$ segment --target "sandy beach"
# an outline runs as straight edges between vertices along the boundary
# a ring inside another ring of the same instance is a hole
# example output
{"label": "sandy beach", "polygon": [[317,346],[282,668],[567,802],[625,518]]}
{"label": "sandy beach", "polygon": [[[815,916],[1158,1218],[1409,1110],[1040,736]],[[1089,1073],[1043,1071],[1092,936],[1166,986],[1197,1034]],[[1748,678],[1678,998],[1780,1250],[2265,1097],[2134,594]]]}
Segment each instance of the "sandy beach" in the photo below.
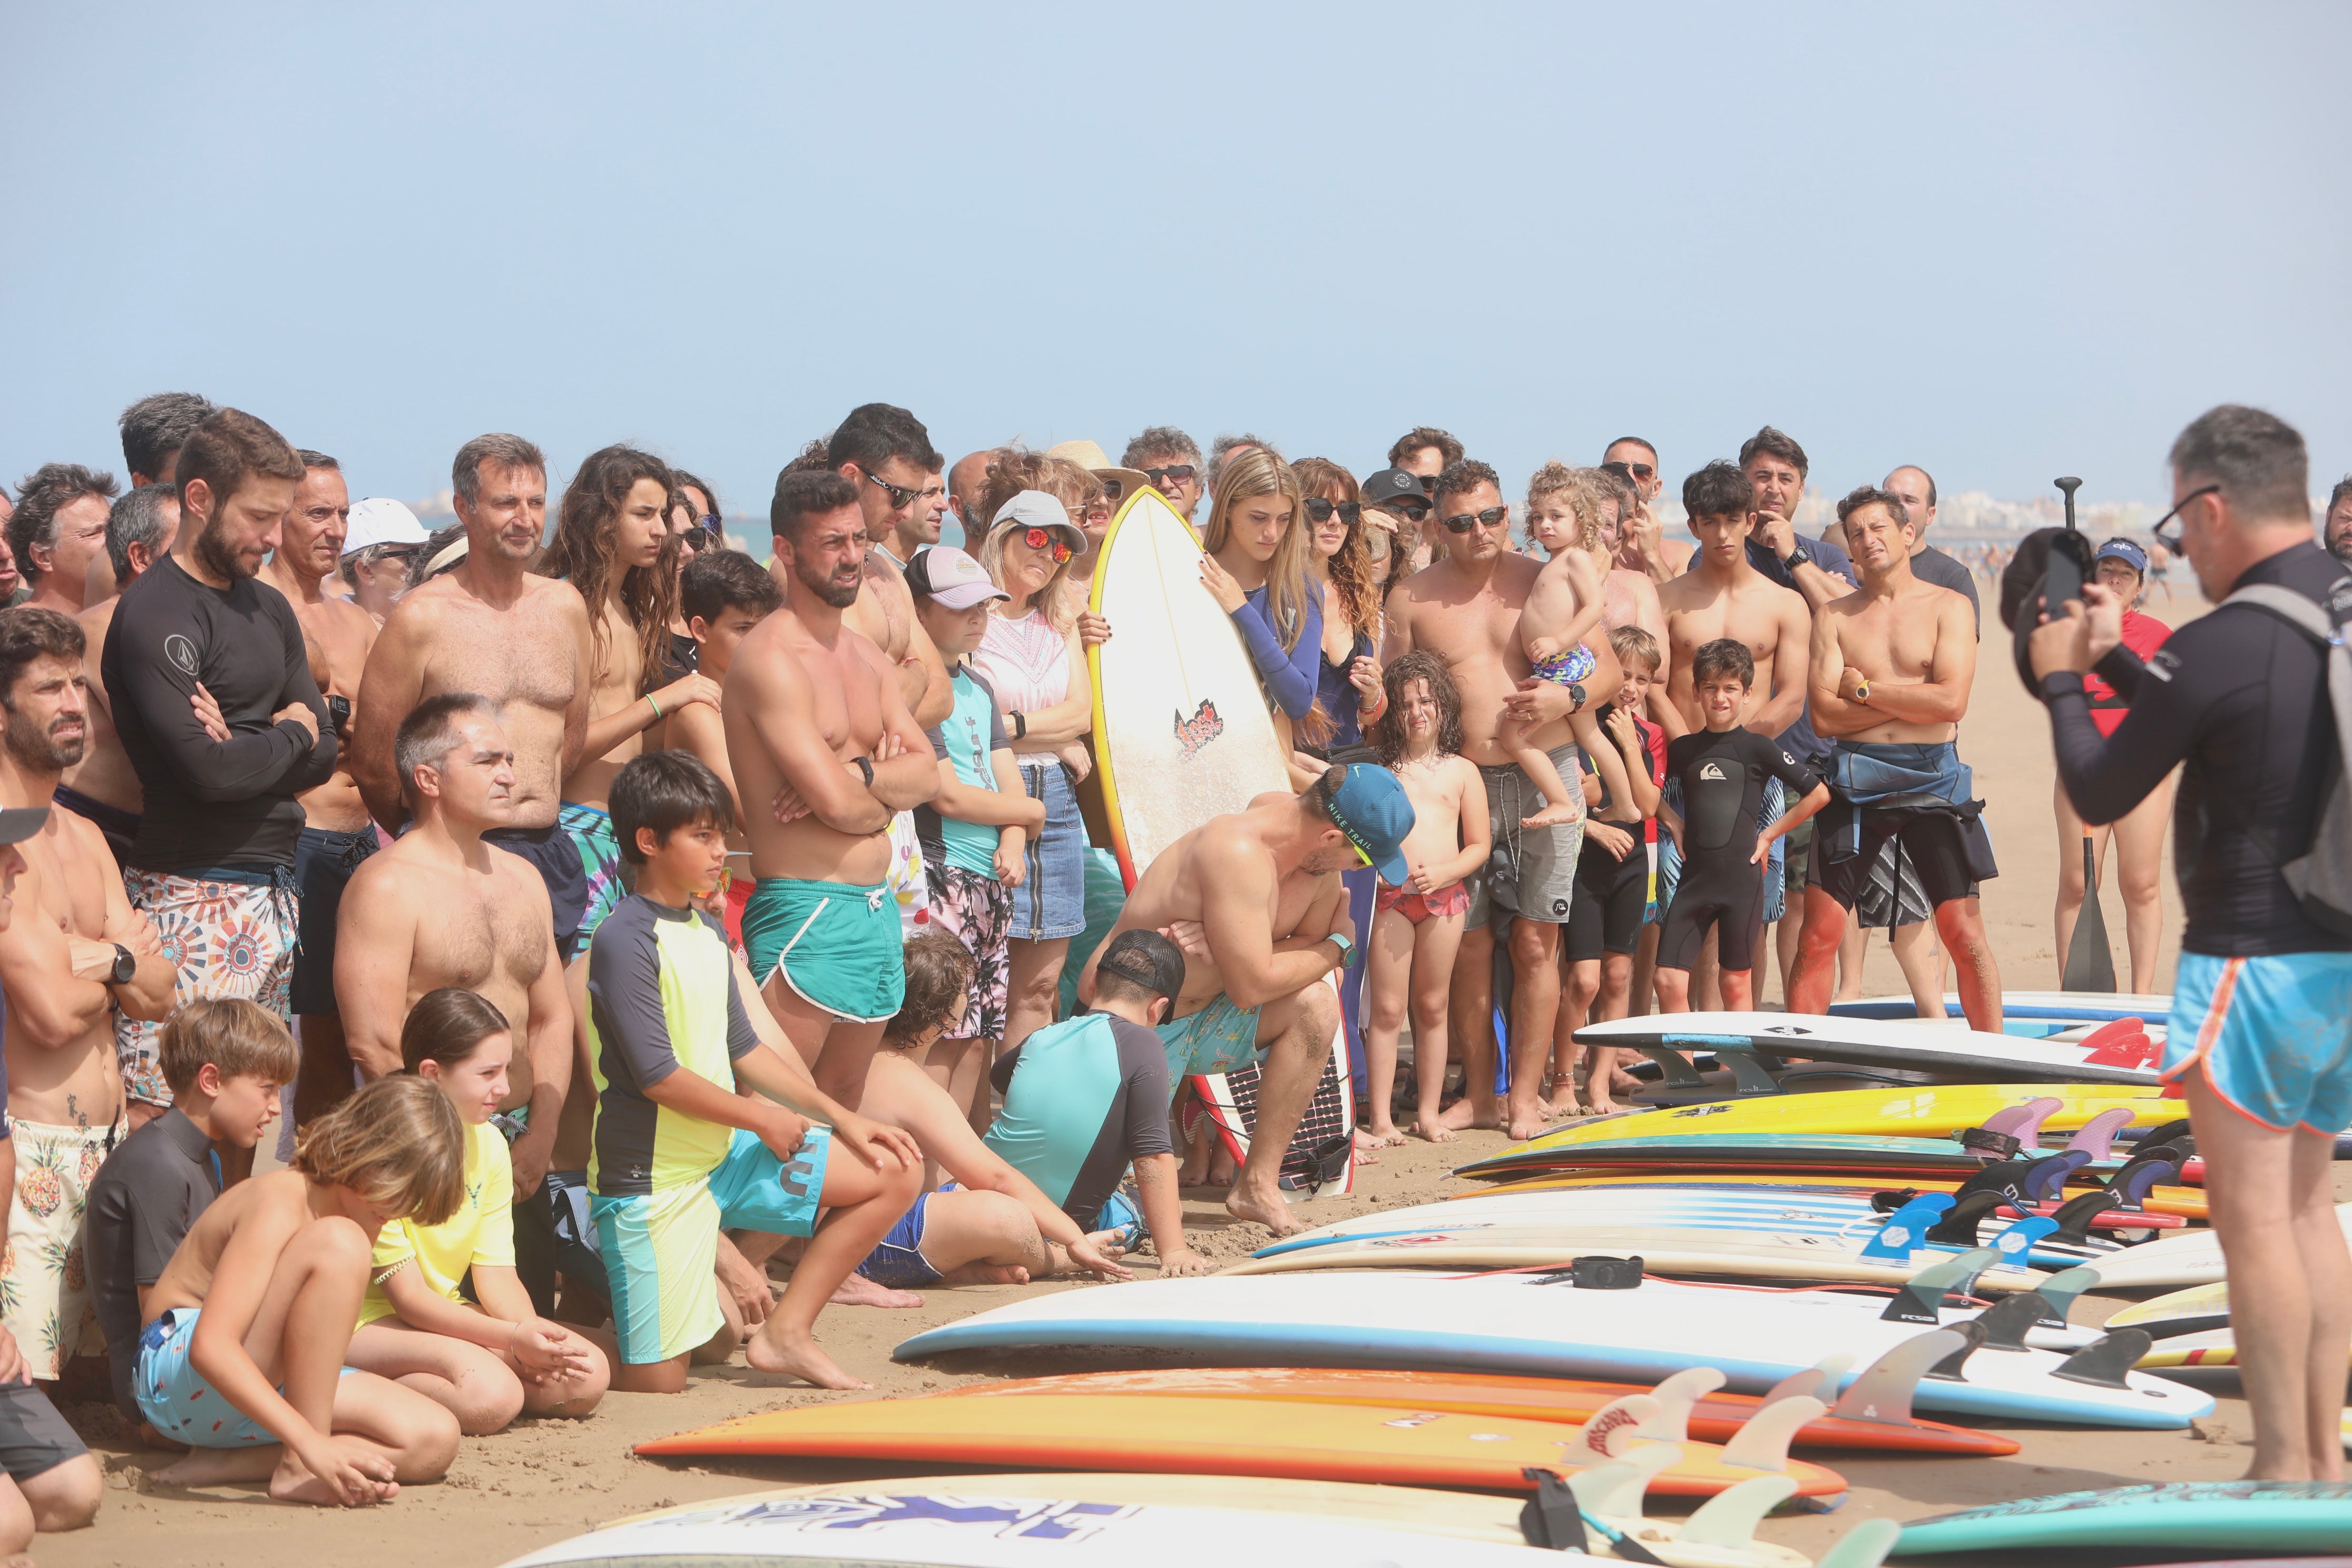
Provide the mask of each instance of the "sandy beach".
{"label": "sandy beach", "polygon": [[[48,1568],[121,1563],[283,1568],[403,1563],[489,1568],[526,1551],[628,1513],[784,1483],[858,1479],[887,1473],[871,1468],[787,1462],[721,1466],[637,1459],[631,1447],[645,1439],[757,1410],[845,1397],[783,1384],[749,1371],[737,1363],[698,1370],[681,1396],[613,1394],[587,1423],[523,1420],[499,1436],[470,1440],[444,1484],[411,1489],[383,1510],[340,1514],[270,1502],[256,1489],[226,1489],[165,1496],[146,1479],[169,1458],[127,1446],[122,1422],[103,1405],[73,1405],[68,1412],[109,1471],[108,1499],[94,1529],[37,1539],[35,1554]],[[1961,1461],[1817,1453],[1853,1480],[1851,1499],[1838,1513],[1769,1520],[1763,1536],[1815,1554],[1860,1517],[1910,1518],[2000,1499],[2161,1479],[2221,1479],[2242,1472],[2250,1424],[2231,1373],[2208,1385],[2222,1397],[2219,1412],[2193,1433],[2021,1430],[2024,1451],[2008,1459]],[[1961,743],[1984,798],[2003,872],[1984,898],[2004,983],[2013,989],[2057,984],[2049,922],[2059,853],[2050,813],[2052,773],[2046,723],[2012,675],[2004,636],[1989,639]],[[890,1362],[890,1349],[906,1336],[1026,1293],[1016,1287],[929,1289],[919,1310],[832,1309],[818,1331],[836,1360],[888,1395],[923,1393],[992,1375],[1034,1375],[1068,1369],[1038,1356],[973,1364],[905,1366]],[[1419,1144],[1383,1152],[1352,1195],[1307,1209],[1315,1223],[1464,1191],[1450,1168],[1505,1145],[1500,1134],[1473,1132],[1444,1149]],[[1264,1231],[1230,1221],[1211,1191],[1187,1197],[1195,1245],[1213,1257],[1237,1257],[1264,1241]],[[1871,949],[1867,986],[1874,994],[1902,989],[1883,941]],[[2168,906],[2159,989],[2169,988],[2179,911]],[[2203,608],[2189,588],[2180,601],[2150,608],[2175,624]],[[2120,902],[2110,895],[2105,911],[2124,973]],[[2077,1319],[2103,1316],[2116,1301],[2085,1297]],[[2337,1175],[2338,1194],[2352,1198],[2352,1165]]]}

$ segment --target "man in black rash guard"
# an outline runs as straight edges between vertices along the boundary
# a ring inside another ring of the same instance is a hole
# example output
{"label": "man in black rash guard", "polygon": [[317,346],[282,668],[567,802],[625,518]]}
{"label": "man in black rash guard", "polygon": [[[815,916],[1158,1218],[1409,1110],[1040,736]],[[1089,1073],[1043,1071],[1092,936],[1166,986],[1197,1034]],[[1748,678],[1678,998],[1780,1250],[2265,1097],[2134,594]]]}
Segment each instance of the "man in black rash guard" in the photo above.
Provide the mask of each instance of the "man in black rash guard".
{"label": "man in black rash guard", "polygon": [[[2084,822],[2119,819],[2179,764],[2183,770],[2174,808],[2175,851],[2186,916],[2162,1073],[2186,1091],[2212,1215],[2228,1267],[2238,1358],[2255,1423],[2252,1479],[2336,1480],[2344,1471],[2337,1431],[2352,1332],[2352,1265],[2335,1209],[2330,1174],[2334,1136],[2352,1121],[2352,934],[2313,921],[2279,869],[2309,850],[2325,800],[2344,772],[2320,643],[2268,610],[2224,600],[2257,584],[2286,589],[2343,616],[2352,573],[2312,541],[2305,443],[2293,428],[2260,410],[2224,405],[2189,426],[2169,454],[2179,534],[2158,538],[2188,557],[2214,611],[2178,628],[2145,664],[2120,644],[2122,602],[2095,584],[2031,638],[2031,659],[2052,718],[2060,780]],[[2092,719],[2081,676],[2093,669],[2132,703],[2119,727],[2103,742]]]}
{"label": "man in black rash guard", "polygon": [[[254,578],[278,539],[304,468],[291,446],[264,421],[228,408],[206,417],[177,456],[181,519],[171,552],[123,591],[100,663],[117,733],[144,793],[144,810],[123,877],[132,904],[148,914],[168,951],[181,955],[175,1002],[232,996],[253,1000],[287,1020],[299,908],[291,870],[306,814],[296,797],[332,776],[337,752],[333,728],[310,670],[299,622],[282,594]],[[133,1098],[168,1104],[156,1052],[157,1026],[117,1016],[117,1052]]]}
{"label": "man in black rash guard", "polygon": [[[1658,818],[1673,833],[1683,856],[1683,869],[1660,939],[1656,979],[1663,1012],[1687,1012],[1690,974],[1710,925],[1717,930],[1724,1004],[1733,1011],[1753,1010],[1752,968],[1765,900],[1765,876],[1771,844],[1828,804],[1829,793],[1816,773],[1784,749],[1781,742],[1739,726],[1738,720],[1755,679],[1754,650],[1738,638],[1718,638],[1701,647],[1694,656],[1692,679],[1706,728],[1676,737],[1667,744],[1666,776],[1682,787],[1681,810],[1661,805]],[[1767,780],[1778,778],[1797,804],[1759,832],[1755,826],[1761,812]]]}

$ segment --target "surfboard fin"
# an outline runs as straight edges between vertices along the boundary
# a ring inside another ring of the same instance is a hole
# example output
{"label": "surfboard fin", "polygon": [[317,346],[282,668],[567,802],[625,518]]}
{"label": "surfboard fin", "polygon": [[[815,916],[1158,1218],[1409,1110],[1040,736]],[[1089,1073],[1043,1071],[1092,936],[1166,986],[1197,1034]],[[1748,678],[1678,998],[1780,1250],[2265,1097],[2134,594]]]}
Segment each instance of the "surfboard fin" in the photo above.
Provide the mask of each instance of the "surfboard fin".
{"label": "surfboard fin", "polygon": [[2038,1290],[2014,1293],[1981,1313],[1975,1320],[1985,1331],[1984,1349],[2021,1352],[2026,1349],[2025,1332],[2042,1323],[2050,1308]]}
{"label": "surfboard fin", "polygon": [[1678,1444],[1642,1444],[1619,1459],[1578,1472],[1569,1482],[1580,1508],[1587,1515],[1602,1514],[1633,1521],[1641,1521],[1646,1487],[1656,1474],[1682,1461],[1684,1450]]}
{"label": "surfboard fin", "polygon": [[2134,1212],[2144,1211],[2146,1199],[2154,1186],[2174,1180],[2178,1173],[2178,1166],[2171,1149],[2168,1146],[2144,1157],[2137,1155],[2111,1177],[2106,1185],[2108,1191],[2117,1195],[2120,1209]]}
{"label": "surfboard fin", "polygon": [[2092,1162],[2086,1151],[2068,1150],[2030,1163],[2019,1185],[2023,1195],[2036,1205],[2062,1202],[2064,1185],[2079,1169]]}
{"label": "surfboard fin", "polygon": [[2072,1382],[2118,1389],[2128,1388],[2126,1373],[2150,1350],[2152,1337],[2143,1330],[2127,1328],[2110,1332],[2088,1347],[2068,1357],[2051,1375]]}
{"label": "surfboard fin", "polygon": [[[2006,1107],[1987,1117],[1979,1128],[1962,1131],[1958,1141],[1981,1152],[2005,1158],[2021,1148],[2036,1147],[2044,1120],[2063,1107],[2063,1100],[2042,1095],[2018,1106]],[[1983,1139],[1971,1139],[1970,1133],[1985,1135]]]}
{"label": "surfboard fin", "polygon": [[1658,1403],[1658,1412],[1637,1428],[1636,1436],[1658,1441],[1678,1443],[1688,1440],[1687,1420],[1696,1401],[1723,1386],[1727,1380],[1723,1372],[1708,1367],[1692,1367],[1674,1374],[1654,1386],[1650,1396]]}
{"label": "surfboard fin", "polygon": [[1670,1088],[1690,1088],[1704,1087],[1705,1080],[1680,1052],[1660,1045],[1642,1044],[1636,1047],[1661,1069],[1663,1086]]}
{"label": "surfboard fin", "polygon": [[1774,1475],[1755,1477],[1742,1481],[1706,1500],[1675,1534],[1677,1544],[1711,1547],[1734,1552],[1748,1550],[1762,1517],[1796,1492],[1797,1483],[1793,1478]]}
{"label": "surfboard fin", "polygon": [[1966,1319],[1951,1324],[1949,1331],[1961,1334],[1966,1342],[1925,1372],[1923,1376],[1939,1381],[1965,1382],[1964,1368],[1968,1360],[1984,1342],[1987,1334],[1979,1319]]}
{"label": "surfboard fin", "polygon": [[2083,1292],[2096,1286],[2099,1278],[2095,1269],[2088,1267],[2075,1267],[2052,1275],[2039,1283],[2033,1292],[2045,1301],[2049,1315],[2042,1320],[2042,1326],[2063,1328],[2069,1325],[2072,1304]]}
{"label": "surfboard fin", "polygon": [[1956,1200],[1938,1221],[1925,1233],[1927,1243],[1973,1248],[1978,1246],[1978,1226],[1979,1221],[2002,1205],[2006,1199],[1997,1192],[1978,1191]]}
{"label": "surfboard fin", "polygon": [[1879,1568],[1901,1536],[1902,1526],[1892,1519],[1874,1518],[1861,1521],[1818,1560],[1814,1568]]}
{"label": "surfboard fin", "polygon": [[1914,1425],[1911,1402],[1918,1381],[1927,1369],[1969,1342],[1967,1335],[1957,1329],[1938,1328],[1907,1340],[1892,1348],[1845,1389],[1830,1412],[1838,1417],[1900,1426]]}
{"label": "surfboard fin", "polygon": [[2084,1124],[2068,1142],[2065,1149],[2084,1151],[2095,1163],[2109,1158],[2113,1140],[2116,1132],[2130,1121],[2134,1113],[2131,1107],[2116,1107],[2099,1113]]}
{"label": "surfboard fin", "polygon": [[1999,1254],[1990,1247],[1978,1247],[1935,1263],[1915,1274],[1895,1295],[1881,1316],[1881,1321],[1912,1322],[1933,1328],[1941,1322],[1940,1310],[1948,1294],[1968,1297],[1980,1275],[2000,1261]]}
{"label": "surfboard fin", "polygon": [[2015,1267],[2024,1267],[2034,1244],[2049,1235],[2057,1228],[2057,1223],[2053,1217],[2029,1216],[2011,1223],[1991,1238],[1990,1245],[2000,1253],[2004,1262]]}
{"label": "surfboard fin", "polygon": [[1913,1255],[1925,1242],[1929,1227],[1937,1222],[1937,1211],[1919,1204],[1890,1215],[1861,1251],[1863,1258],[1907,1264]]}
{"label": "surfboard fin", "polygon": [[2184,1157],[2194,1151],[2192,1123],[2187,1119],[2178,1119],[2161,1124],[2140,1135],[2134,1145],[2136,1151],[2151,1150],[2167,1145],[2173,1145],[2182,1150]]}
{"label": "surfboard fin", "polygon": [[2055,1227],[2050,1237],[2053,1242],[2077,1247],[2084,1247],[2090,1244],[2089,1229],[2092,1219],[2097,1215],[2124,1206],[2120,1195],[2109,1188],[2100,1188],[2084,1194],[2068,1202],[2049,1217]]}
{"label": "surfboard fin", "polygon": [[1579,1463],[1596,1464],[1630,1458],[1642,1428],[1661,1415],[1660,1402],[1649,1394],[1621,1396],[1598,1410],[1579,1429],[1568,1445],[1570,1458]]}
{"label": "surfboard fin", "polygon": [[1737,1051],[1718,1051],[1718,1060],[1731,1071],[1736,1089],[1743,1096],[1775,1095],[1783,1092],[1782,1086],[1767,1063],[1774,1058]]}
{"label": "surfboard fin", "polygon": [[1815,1396],[1796,1396],[1762,1408],[1742,1424],[1724,1447],[1720,1458],[1723,1464],[1776,1472],[1786,1470],[1790,1446],[1798,1429],[1824,1414],[1828,1406]]}

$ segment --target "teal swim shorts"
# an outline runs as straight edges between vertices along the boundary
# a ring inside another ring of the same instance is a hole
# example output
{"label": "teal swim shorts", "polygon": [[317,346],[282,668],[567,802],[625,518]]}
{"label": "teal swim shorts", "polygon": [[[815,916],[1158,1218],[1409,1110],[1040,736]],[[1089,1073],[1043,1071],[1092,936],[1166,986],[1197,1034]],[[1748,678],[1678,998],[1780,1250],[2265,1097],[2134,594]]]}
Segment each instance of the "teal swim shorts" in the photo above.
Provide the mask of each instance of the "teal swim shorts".
{"label": "teal swim shorts", "polygon": [[742,931],[751,973],[760,984],[779,972],[795,993],[813,1005],[851,1022],[878,1022],[895,1016],[904,998],[903,938],[897,908],[887,885],[860,886],[838,882],[763,878],[757,882],[743,910]]}
{"label": "teal swim shorts", "polygon": [[1223,1073],[1255,1058],[1257,1053],[1258,1008],[1240,1008],[1223,992],[1216,994],[1197,1012],[1160,1023],[1156,1028],[1167,1055],[1171,1091],[1181,1086],[1186,1075]]}

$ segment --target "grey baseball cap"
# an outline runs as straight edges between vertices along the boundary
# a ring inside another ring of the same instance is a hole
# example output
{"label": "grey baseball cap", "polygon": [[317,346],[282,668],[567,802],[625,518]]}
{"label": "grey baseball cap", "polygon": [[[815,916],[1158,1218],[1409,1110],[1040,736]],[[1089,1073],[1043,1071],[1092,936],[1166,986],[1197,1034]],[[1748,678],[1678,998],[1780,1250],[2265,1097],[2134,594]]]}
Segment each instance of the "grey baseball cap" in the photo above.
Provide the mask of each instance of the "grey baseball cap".
{"label": "grey baseball cap", "polygon": [[1088,546],[1085,533],[1070,518],[1066,508],[1055,497],[1045,492],[1032,489],[1017,492],[1000,508],[990,524],[992,535],[1013,525],[1061,531],[1074,550],[1083,552]]}
{"label": "grey baseball cap", "polygon": [[18,843],[37,834],[47,821],[50,808],[47,806],[0,809],[0,846]]}

